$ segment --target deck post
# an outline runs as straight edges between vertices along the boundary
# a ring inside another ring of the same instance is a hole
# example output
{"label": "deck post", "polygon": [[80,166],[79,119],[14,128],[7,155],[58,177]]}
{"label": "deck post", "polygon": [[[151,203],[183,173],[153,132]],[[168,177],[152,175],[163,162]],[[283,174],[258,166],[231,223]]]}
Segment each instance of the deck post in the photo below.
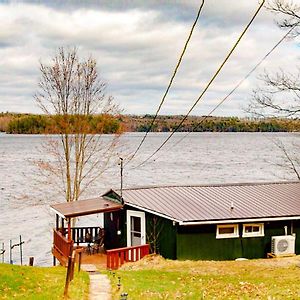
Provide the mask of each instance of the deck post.
{"label": "deck post", "polygon": [[71,218],[68,218],[68,240],[71,241],[72,240],[71,233]]}
{"label": "deck post", "polygon": [[64,228],[64,218],[61,218],[61,222],[62,234],[65,235]]}
{"label": "deck post", "polygon": [[56,230],[58,230],[59,226],[59,216],[60,215],[56,214]]}

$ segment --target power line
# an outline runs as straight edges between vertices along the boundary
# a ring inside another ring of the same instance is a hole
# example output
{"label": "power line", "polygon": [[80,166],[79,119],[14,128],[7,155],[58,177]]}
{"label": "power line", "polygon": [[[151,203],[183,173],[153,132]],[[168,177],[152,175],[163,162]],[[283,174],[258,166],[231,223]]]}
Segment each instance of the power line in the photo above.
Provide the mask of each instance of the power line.
{"label": "power line", "polygon": [[202,0],[202,1],[199,8],[194,22],[192,26],[189,34],[182,51],[179,59],[177,63],[172,76],[170,80],[166,90],[159,105],[154,117],[151,123],[141,141],[137,148],[133,154],[126,163],[125,165],[127,165],[135,156],[141,147],[145,140],[148,134],[151,130],[164,102],[167,95],[170,89],[174,79],[176,75],[185,53],[189,42],[193,33],[195,27],[197,23],[200,16],[200,14],[204,5],[204,0]]}
{"label": "power line", "polygon": [[152,158],[155,154],[159,152],[162,148],[179,129],[192,111],[201,99],[212,83],[218,75],[232,54],[242,38],[256,17],[265,2],[265,0],[262,1],[262,2],[249,22],[245,28],[242,32],[232,48],[215,73],[212,77],[209,82],[199,96],[187,113],[184,117],[168,137],[149,157],[137,166],[133,168],[138,168]]}
{"label": "power line", "polygon": [[275,44],[259,62],[251,69],[243,79],[239,81],[237,85],[216,105],[208,114],[209,115],[204,116],[193,128],[191,132],[189,132],[173,145],[173,147],[175,147],[185,138],[192,132],[197,129],[199,125],[200,125],[216,110],[236,91],[245,80],[249,78],[254,71],[262,64],[275,49],[279,46],[294,29],[296,26],[295,24],[279,41]]}

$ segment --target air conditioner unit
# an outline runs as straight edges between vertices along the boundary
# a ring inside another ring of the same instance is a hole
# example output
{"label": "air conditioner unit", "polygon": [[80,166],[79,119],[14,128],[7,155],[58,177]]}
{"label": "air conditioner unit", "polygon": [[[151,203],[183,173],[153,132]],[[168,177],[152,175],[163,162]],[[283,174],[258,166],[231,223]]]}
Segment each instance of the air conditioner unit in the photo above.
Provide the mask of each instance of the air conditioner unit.
{"label": "air conditioner unit", "polygon": [[295,236],[290,235],[287,235],[283,236],[272,236],[271,245],[271,250],[272,254],[277,255],[282,255],[295,254]]}

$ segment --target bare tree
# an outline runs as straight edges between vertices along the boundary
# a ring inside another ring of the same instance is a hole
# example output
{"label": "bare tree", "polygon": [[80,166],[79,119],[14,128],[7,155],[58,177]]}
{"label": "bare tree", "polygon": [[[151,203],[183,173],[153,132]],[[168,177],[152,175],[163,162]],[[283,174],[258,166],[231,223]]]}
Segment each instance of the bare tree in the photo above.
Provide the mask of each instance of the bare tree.
{"label": "bare tree", "polygon": [[291,172],[295,174],[298,180],[300,180],[300,161],[296,154],[297,153],[299,152],[299,144],[293,144],[293,149],[296,151],[291,151],[287,149],[287,148],[282,141],[278,140],[273,142],[275,143],[275,145],[281,150],[284,155],[283,157],[284,159],[284,164],[280,164],[281,167],[287,167]]}
{"label": "bare tree", "polygon": [[275,116],[280,117],[299,117],[300,113],[300,69],[296,75],[288,73],[281,70],[274,74],[271,74],[267,72],[259,77],[262,81],[262,85],[256,89],[253,93],[253,97],[248,110],[258,116],[273,117]]}
{"label": "bare tree", "polygon": [[[266,71],[260,77],[262,84],[253,93],[252,100],[248,108],[248,111],[257,116],[264,117],[288,117],[299,118],[300,114],[300,71],[299,67],[296,73],[291,73],[281,70],[273,74]],[[271,0],[267,2],[266,8],[278,16],[277,24],[281,29],[290,29],[289,37],[294,38],[300,35],[300,6],[292,1],[278,0]],[[297,156],[299,145],[294,144],[295,151],[289,149],[280,141],[274,141],[275,145],[282,151],[284,160],[284,167],[288,167],[296,175],[298,180],[300,180],[299,171],[300,173],[300,164],[299,157]]]}
{"label": "bare tree", "polygon": [[161,219],[156,216],[153,216],[150,220],[148,225],[147,236],[147,241],[150,245],[151,251],[151,253],[155,254],[159,253],[159,249],[160,243],[161,233],[163,229],[163,224],[161,220]]}
{"label": "bare tree", "polygon": [[294,36],[299,34],[298,28],[299,30],[300,22],[300,6],[292,1],[290,0],[271,0],[266,3],[266,8],[275,14],[280,18],[276,21],[279,27],[284,29],[286,28],[290,28],[294,27],[296,29],[290,35]]}
{"label": "bare tree", "polygon": [[[300,72],[299,67],[296,73],[290,73],[280,70],[274,74],[267,72],[260,76],[262,83],[263,84],[254,91],[252,101],[248,110],[260,116],[268,116],[295,117],[299,117],[300,111]],[[278,26],[283,29],[293,29],[290,33],[290,38],[297,37],[300,33],[300,6],[292,1],[284,0],[269,0],[265,7],[272,12],[278,17],[277,22]]]}
{"label": "bare tree", "polygon": [[[40,63],[41,78],[38,85],[39,89],[35,96],[35,100],[44,113],[51,116],[52,124],[55,128],[54,132],[59,132],[59,139],[55,138],[49,139],[44,148],[54,158],[49,161],[40,161],[39,166],[43,173],[51,177],[50,182],[63,191],[67,202],[76,201],[85,190],[100,176],[107,167],[112,157],[114,157],[119,135],[115,134],[112,138],[104,139],[102,135],[106,121],[118,112],[118,108],[113,102],[113,98],[105,95],[106,84],[99,78],[95,59],[91,58],[80,61],[76,48],[69,50],[61,48],[49,64]],[[97,124],[91,127],[91,118],[96,115],[101,115]]]}

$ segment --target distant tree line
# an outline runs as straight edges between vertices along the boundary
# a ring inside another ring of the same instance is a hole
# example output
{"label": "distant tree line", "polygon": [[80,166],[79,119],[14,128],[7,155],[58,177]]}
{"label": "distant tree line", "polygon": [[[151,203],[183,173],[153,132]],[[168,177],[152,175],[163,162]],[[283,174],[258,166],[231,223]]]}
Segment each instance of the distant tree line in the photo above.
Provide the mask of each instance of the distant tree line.
{"label": "distant tree line", "polygon": [[300,121],[293,121],[272,119],[268,120],[252,121],[241,120],[237,118],[227,118],[229,119],[211,120],[206,120],[198,125],[192,122],[191,126],[186,126],[186,128],[183,128],[183,131],[208,132],[282,132],[299,131],[300,127]]}
{"label": "distant tree line", "polygon": [[[300,119],[286,119],[288,118],[281,119],[277,118],[267,119],[242,119],[235,117],[199,117],[193,116],[188,118],[181,128],[177,131],[186,132],[262,132],[289,132],[300,131]],[[181,119],[181,116],[159,116],[151,131],[156,132],[168,132],[174,130]],[[126,122],[131,124],[132,127],[130,131],[146,132],[151,123],[151,116],[145,115],[144,117],[130,116],[135,121]]]}
{"label": "distant tree line", "polygon": [[[64,116],[53,116],[26,114],[20,114],[0,113],[0,131],[15,134],[57,134],[67,130],[71,133],[83,132],[90,133],[117,133],[122,131],[133,132],[145,132],[149,127],[153,116],[149,115],[140,116],[132,115],[121,115],[117,117],[110,115],[97,115],[86,117],[80,115]],[[231,117],[204,117],[192,116],[188,118],[179,131],[184,132],[285,132],[300,132],[300,120],[288,118],[273,118],[255,119]],[[156,132],[169,132],[173,130],[181,120],[182,116],[159,116],[156,121],[151,131]]]}
{"label": "distant tree line", "polygon": [[[121,124],[117,117],[109,115],[97,115],[88,117],[80,115],[51,116],[41,115],[21,115],[11,115],[10,118],[5,117],[6,123],[0,129],[0,130],[10,134],[59,134],[68,130],[69,133],[85,132],[86,133],[102,133],[107,134],[121,132]],[[1,123],[1,119],[4,118],[3,113],[0,117],[0,125]]]}

